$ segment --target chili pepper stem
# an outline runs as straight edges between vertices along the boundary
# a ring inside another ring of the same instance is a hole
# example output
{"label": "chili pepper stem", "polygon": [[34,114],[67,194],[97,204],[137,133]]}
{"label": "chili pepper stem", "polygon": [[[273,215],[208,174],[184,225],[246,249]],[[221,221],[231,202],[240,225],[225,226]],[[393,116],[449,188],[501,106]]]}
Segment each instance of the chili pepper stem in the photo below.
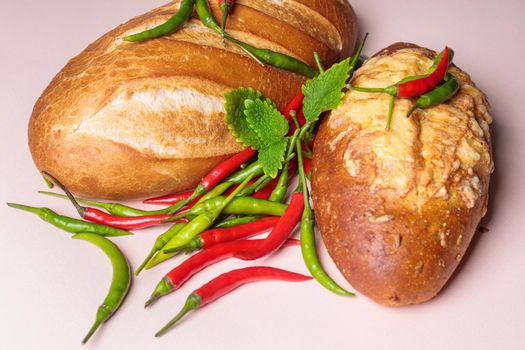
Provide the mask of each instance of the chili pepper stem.
{"label": "chili pepper stem", "polygon": [[43,170],[42,174],[44,177],[49,179],[60,188],[71,202],[81,217],[84,218],[87,209],[81,206],[80,205],[76,199],[72,194],[59,180],[49,173]]}
{"label": "chili pepper stem", "polygon": [[9,207],[33,213],[39,215],[39,210],[38,208],[24,205],[20,204],[12,203],[7,202],[9,203],[6,203]]}
{"label": "chili pepper stem", "polygon": [[222,11],[221,26],[222,31],[224,32],[226,27],[227,19],[229,14],[228,11],[223,9]]}
{"label": "chili pepper stem", "polygon": [[369,34],[368,32],[366,33],[365,33],[364,37],[361,42],[356,53],[353,57],[350,63],[350,72],[353,72],[360,59],[360,55],[363,49]]}
{"label": "chili pepper stem", "polygon": [[408,112],[406,116],[408,119],[414,111],[419,107],[417,104],[413,104],[415,105],[413,106],[412,107]]}
{"label": "chili pepper stem", "polygon": [[202,300],[197,294],[193,293],[187,298],[184,306],[178,314],[170,321],[159,331],[155,335],[156,338],[162,335],[166,332],[171,328],[181,319],[189,312],[200,307]]}
{"label": "chili pepper stem", "polygon": [[53,189],[54,187],[54,186],[53,182],[49,180],[49,179],[44,176],[43,177],[43,178],[46,184],[49,189]]}
{"label": "chili pepper stem", "polygon": [[391,96],[393,95],[389,96],[389,103],[387,119],[386,124],[385,130],[386,128],[387,132],[390,128],[392,120],[394,108],[395,100],[395,96]]}
{"label": "chili pepper stem", "polygon": [[174,291],[175,286],[173,286],[171,282],[166,278],[163,278],[157,285],[154,291],[150,297],[147,301],[144,306],[146,308],[150,306],[159,299],[163,296],[168,294]]}
{"label": "chili pepper stem", "polygon": [[103,320],[101,319],[97,319],[88,332],[82,341],[82,344],[86,344],[88,342],[92,335],[93,335],[103,322]]}
{"label": "chili pepper stem", "polygon": [[319,55],[317,51],[315,51],[314,54],[314,58],[319,71],[319,73],[321,73],[325,72],[325,70],[323,66]]}
{"label": "chili pepper stem", "polygon": [[146,266],[147,264],[153,257],[157,251],[158,250],[152,249],[145,259],[136,270],[134,273],[136,277],[139,275]]}

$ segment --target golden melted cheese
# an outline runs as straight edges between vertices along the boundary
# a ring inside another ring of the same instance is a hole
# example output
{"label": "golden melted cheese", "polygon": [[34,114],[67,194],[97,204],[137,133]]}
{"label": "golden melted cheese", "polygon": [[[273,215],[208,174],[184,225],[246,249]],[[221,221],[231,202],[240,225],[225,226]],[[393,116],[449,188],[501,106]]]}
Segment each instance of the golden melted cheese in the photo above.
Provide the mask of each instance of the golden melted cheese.
{"label": "golden melted cheese", "polygon": [[[444,104],[425,110],[417,110],[410,119],[405,116],[415,101],[409,99],[396,99],[391,129],[385,130],[389,95],[382,93],[369,93],[350,91],[345,97],[343,104],[330,115],[329,127],[338,129],[343,125],[350,133],[344,156],[344,164],[350,176],[367,182],[372,193],[376,193],[388,201],[409,197],[409,205],[422,206],[432,197],[447,200],[452,197],[462,198],[465,206],[471,209],[479,197],[480,185],[474,185],[479,179],[476,174],[489,174],[493,167],[490,152],[490,138],[488,127],[492,120],[488,111],[489,107],[485,97],[471,82],[468,75],[456,68],[451,68],[451,72],[460,80],[461,88],[454,98]],[[357,73],[351,85],[365,87],[386,87],[410,75],[425,74],[433,62],[421,49],[407,48],[391,54],[370,58]]]}

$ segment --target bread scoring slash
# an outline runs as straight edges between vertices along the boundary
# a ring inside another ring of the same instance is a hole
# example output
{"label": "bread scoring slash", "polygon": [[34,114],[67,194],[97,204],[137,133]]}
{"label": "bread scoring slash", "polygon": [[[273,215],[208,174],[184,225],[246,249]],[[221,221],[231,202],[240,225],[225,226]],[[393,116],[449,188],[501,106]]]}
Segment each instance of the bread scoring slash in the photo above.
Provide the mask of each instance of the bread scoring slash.
{"label": "bread scoring slash", "polygon": [[[164,22],[179,9],[181,0],[173,2],[135,18],[104,35],[67,63],[52,81],[35,105],[29,127],[29,146],[37,167],[53,174],[75,193],[83,196],[113,199],[127,199],[158,195],[189,189],[217,164],[242,149],[230,133],[224,120],[224,92],[241,86],[257,88],[281,107],[291,100],[305,80],[302,76],[258,63],[235,45],[223,41],[221,36],[206,27],[195,17],[174,34],[141,43],[123,42],[122,37],[154,27]],[[253,46],[275,50],[302,60],[315,67],[313,52],[318,51],[327,66],[351,54],[355,45],[357,30],[354,12],[348,3],[335,0],[320,2],[316,0],[289,0],[276,2],[271,0],[243,0],[238,2],[228,21],[228,32]],[[209,2],[216,17],[220,17],[218,0]]]}
{"label": "bread scoring slash", "polygon": [[[399,306],[424,302],[435,296],[449,279],[463,257],[481,219],[487,211],[489,178],[494,167],[491,152],[489,105],[485,96],[474,84],[466,73],[453,66],[449,70],[460,82],[461,88],[455,97],[445,103],[429,109],[416,111],[409,119],[405,116],[415,101],[410,99],[397,99],[390,131],[385,130],[388,102],[388,94],[349,91],[339,108],[331,112],[320,128],[315,145],[312,186],[316,216],[327,249],[339,268],[354,288],[382,305]],[[424,74],[432,64],[435,52],[409,44],[398,43],[382,51],[370,59],[356,73],[351,85],[366,87],[386,87],[407,76]]]}

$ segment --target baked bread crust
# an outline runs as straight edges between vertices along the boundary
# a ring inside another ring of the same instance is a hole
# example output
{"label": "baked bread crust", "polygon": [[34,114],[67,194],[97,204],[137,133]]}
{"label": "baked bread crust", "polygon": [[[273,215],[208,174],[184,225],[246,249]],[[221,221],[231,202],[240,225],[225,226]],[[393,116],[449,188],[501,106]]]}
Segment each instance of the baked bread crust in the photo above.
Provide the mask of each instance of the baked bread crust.
{"label": "baked bread crust", "polygon": [[[127,199],[164,194],[192,187],[217,163],[242,149],[231,135],[224,120],[223,95],[229,89],[241,86],[254,87],[283,107],[293,96],[305,79],[299,75],[257,63],[234,45],[225,42],[194,18],[175,34],[142,43],[124,43],[121,37],[161,24],[178,9],[180,1],[175,1],[125,23],[101,37],[68,63],[51,82],[35,105],[29,125],[29,145],[37,168],[52,173],[77,195],[113,199]],[[314,66],[313,52],[318,51],[327,65],[351,53],[355,44],[357,32],[355,16],[349,4],[335,0],[326,1],[308,0],[277,2],[269,0],[240,0],[228,23],[231,33],[250,44],[279,51],[301,59]],[[217,0],[210,2],[214,13],[218,14]]]}
{"label": "baked bread crust", "polygon": [[[489,125],[492,121],[486,97],[474,84],[468,75],[456,67],[451,67],[450,72],[459,79],[461,87],[456,96],[444,104],[425,110],[417,110],[408,120],[405,116],[415,100],[397,98],[391,130],[385,131],[388,95],[350,91],[345,97],[343,104],[324,120],[316,138],[313,163],[312,190],[316,216],[323,239],[333,260],[352,286],[378,303],[390,306],[397,306],[420,303],[433,298],[446,283],[464,255],[480,221],[487,209],[489,178],[493,168]],[[385,87],[409,75],[424,74],[431,65],[435,52],[406,43],[398,43],[382,51],[369,60],[357,71],[352,85],[368,87]]]}

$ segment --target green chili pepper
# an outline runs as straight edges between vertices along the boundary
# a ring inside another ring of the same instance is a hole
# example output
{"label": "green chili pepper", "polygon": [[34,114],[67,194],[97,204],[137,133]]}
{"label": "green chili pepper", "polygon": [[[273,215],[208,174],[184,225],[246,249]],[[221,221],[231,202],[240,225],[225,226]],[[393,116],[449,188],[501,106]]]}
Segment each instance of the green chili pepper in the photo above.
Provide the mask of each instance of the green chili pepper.
{"label": "green chili pepper", "polygon": [[233,37],[227,33],[224,33],[224,37],[230,41],[236,44],[251,56],[261,63],[271,65],[271,66],[289,71],[311,78],[315,77],[319,74],[307,64],[304,62],[288,55],[268,49],[258,48],[250,45]]}
{"label": "green chili pepper", "polygon": [[230,188],[233,184],[234,183],[228,182],[222,182],[215,187],[209,192],[207,193],[198,200],[196,204],[197,205],[211,199],[221,195],[222,194]]}
{"label": "green chili pepper", "polygon": [[304,171],[302,152],[300,139],[296,141],[296,146],[298,157],[298,165],[300,177],[300,184],[304,197],[304,208],[300,228],[301,249],[304,261],[308,269],[314,278],[323,286],[334,293],[345,296],[354,296],[354,294],[345,290],[336,283],[326,272],[322,266],[318,258],[315,237],[315,221],[309,200],[309,194],[306,182],[306,177]]}
{"label": "green chili pepper", "polygon": [[243,217],[238,217],[229,219],[221,222],[218,224],[214,226],[217,228],[229,228],[243,224],[250,223],[255,221],[261,218],[261,216],[241,216]]}
{"label": "green chili pepper", "polygon": [[[210,200],[200,205],[203,205],[218,198],[223,198],[218,205],[209,206],[188,223],[164,246],[164,250],[173,249],[187,245],[194,237],[212,226],[214,222],[228,205],[235,200],[241,199],[242,197],[235,198],[236,196],[252,178],[252,176],[248,176],[241,185],[226,198],[222,196]],[[168,253],[160,252],[147,263],[145,268],[149,269],[177,254],[177,253]]]}
{"label": "green chili pepper", "polygon": [[96,321],[85,337],[82,342],[84,344],[88,341],[101,324],[108,320],[117,310],[128,293],[131,282],[131,269],[127,260],[118,247],[114,243],[107,239],[98,235],[90,233],[78,233],[72,238],[85,240],[99,247],[107,256],[111,262],[113,270],[113,275],[111,284],[107,295],[103,302],[99,307],[96,316]]}
{"label": "green chili pepper", "polygon": [[[282,203],[284,200],[288,189],[289,173],[288,167],[290,161],[289,159],[284,163],[281,175],[275,188],[272,192],[269,198],[269,201],[274,202]],[[295,143],[299,135],[300,130],[297,128],[291,138],[287,153],[287,159],[293,152],[295,147]]]}
{"label": "green chili pepper", "polygon": [[263,175],[264,171],[261,165],[258,161],[256,161],[251,163],[251,164],[229,176],[223,181],[230,182],[234,184],[239,184],[245,180],[249,176],[253,177],[257,177]]}
{"label": "green chili pepper", "polygon": [[187,224],[185,223],[178,223],[172,226],[172,227],[162,234],[158,236],[150,252],[146,258],[143,262],[137,269],[135,272],[135,276],[138,276],[147,264],[154,256],[157,252],[161,251],[164,246]]}
{"label": "green chili pepper", "polygon": [[207,3],[207,0],[195,0],[195,8],[198,16],[202,23],[206,26],[220,34],[224,34],[225,32],[217,22]]}
{"label": "green chili pepper", "polygon": [[48,208],[37,208],[19,204],[7,203],[8,206],[14,208],[22,210],[36,214],[43,220],[50,223],[56,227],[71,233],[80,233],[85,232],[94,233],[103,236],[119,236],[132,235],[132,233],[124,230],[118,229],[103,225],[84,221],[60,215]]}
{"label": "green chili pepper", "polygon": [[256,181],[252,184],[248,186],[246,186],[243,190],[239,192],[238,197],[246,196],[250,196],[256,192],[258,188],[263,188],[268,182],[272,180],[268,175],[263,175]]}
{"label": "green chili pepper", "polygon": [[[248,197],[235,197],[226,205],[222,211],[223,214],[248,215],[261,215],[282,216],[287,207],[285,204],[273,202],[267,200]],[[166,220],[166,222],[174,221],[189,216],[200,215],[209,211],[214,211],[219,208],[223,208],[226,197],[224,196],[219,196],[193,207],[193,208],[186,212]]]}
{"label": "green chili pepper", "polygon": [[428,93],[424,94],[419,97],[414,105],[407,114],[407,118],[413,113],[415,109],[419,108],[424,109],[430,108],[445,102],[451,98],[456,94],[460,87],[459,81],[451,74],[447,72],[446,81]]}
{"label": "green chili pepper", "polygon": [[208,5],[206,0],[196,0],[196,10],[199,18],[203,24],[221,35],[225,38],[239,46],[253,58],[262,64],[266,63],[272,66],[290,71],[312,78],[318,74],[309,65],[295,58],[272,50],[257,48],[235,38],[223,30],[216,20]]}
{"label": "green chili pepper", "polygon": [[147,40],[171,34],[175,32],[183,25],[188,21],[192,14],[195,0],[182,0],[179,10],[169,20],[162,24],[151,29],[141,32],[124,37],[122,40],[132,42],[138,42]]}
{"label": "green chili pepper", "polygon": [[264,181],[262,181],[254,188],[254,192],[251,192],[253,193],[251,194],[256,193],[264,189],[273,179],[270,177],[265,175],[264,177]]}

